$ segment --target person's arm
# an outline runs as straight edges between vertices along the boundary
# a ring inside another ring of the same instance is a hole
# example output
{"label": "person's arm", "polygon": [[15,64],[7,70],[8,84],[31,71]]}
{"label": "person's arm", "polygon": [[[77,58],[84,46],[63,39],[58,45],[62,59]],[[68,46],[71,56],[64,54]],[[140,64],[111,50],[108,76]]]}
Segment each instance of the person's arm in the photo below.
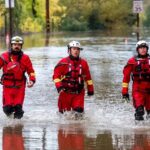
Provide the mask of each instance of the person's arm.
{"label": "person's arm", "polygon": [[94,95],[94,89],[93,82],[91,76],[91,75],[88,64],[85,60],[85,69],[84,67],[85,75],[85,80],[87,87],[87,92],[88,96]]}
{"label": "person's arm", "polygon": [[36,80],[35,73],[35,71],[34,71],[32,63],[29,57],[29,56],[26,55],[26,60],[25,58],[26,66],[26,70],[29,77],[29,81],[27,86],[30,87],[32,87],[34,84]]}
{"label": "person's arm", "polygon": [[123,70],[123,74],[122,89],[122,94],[123,98],[128,98],[129,100],[129,96],[128,91],[130,79],[132,70],[133,70],[133,66],[134,62],[133,59],[130,59],[126,65]]}
{"label": "person's arm", "polygon": [[2,55],[0,57],[0,70],[5,63],[5,61]]}
{"label": "person's arm", "polygon": [[67,66],[68,66],[67,63],[60,61],[59,62],[56,66],[55,65],[53,76],[53,80],[55,84],[56,88],[59,94],[62,90],[63,92],[63,88],[62,81],[65,77],[64,72],[65,71]]}

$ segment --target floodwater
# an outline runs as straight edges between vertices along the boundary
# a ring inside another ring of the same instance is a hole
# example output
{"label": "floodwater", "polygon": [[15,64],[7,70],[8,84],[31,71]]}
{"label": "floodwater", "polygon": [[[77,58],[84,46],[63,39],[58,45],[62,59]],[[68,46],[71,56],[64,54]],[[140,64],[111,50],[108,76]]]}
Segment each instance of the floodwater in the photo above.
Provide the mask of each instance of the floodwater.
{"label": "floodwater", "polygon": [[[128,59],[130,57],[135,53],[134,48],[135,48],[136,38],[132,37],[113,37],[90,33],[85,35],[80,33],[75,35],[62,34],[58,35],[52,35],[49,39],[45,40],[43,35],[39,35],[25,36],[24,52],[30,56],[36,72],[37,81],[34,87],[30,89],[26,88],[26,95],[24,105],[24,109],[25,113],[23,118],[20,120],[8,118],[3,114],[2,109],[0,109],[0,144],[2,150],[140,150],[150,150],[150,121],[146,120],[140,123],[136,123],[134,120],[134,109],[132,106],[132,102],[128,103],[124,102],[121,98],[121,92],[122,70]],[[83,120],[72,120],[69,113],[65,116],[59,116],[57,112],[57,100],[58,96],[53,82],[52,81],[52,76],[54,67],[60,58],[67,56],[67,48],[66,46],[70,40],[76,40],[80,41],[84,49],[81,53],[81,57],[85,58],[88,61],[95,87],[95,95],[92,97],[85,96],[85,115]],[[4,45],[0,45],[1,49],[1,52],[4,51]]]}

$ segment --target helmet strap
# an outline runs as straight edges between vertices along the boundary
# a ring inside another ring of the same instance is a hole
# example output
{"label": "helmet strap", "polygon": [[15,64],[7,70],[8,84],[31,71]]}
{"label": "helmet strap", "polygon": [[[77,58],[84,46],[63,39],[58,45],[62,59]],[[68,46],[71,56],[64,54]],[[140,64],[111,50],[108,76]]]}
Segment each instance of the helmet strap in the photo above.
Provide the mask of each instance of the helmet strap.
{"label": "helmet strap", "polygon": [[75,57],[70,54],[69,56],[71,60],[77,60],[78,61],[80,57],[78,56],[79,57]]}
{"label": "helmet strap", "polygon": [[74,57],[71,53],[71,48],[68,48],[68,53],[71,60],[79,60],[80,57],[78,56],[79,57]]}
{"label": "helmet strap", "polygon": [[68,54],[70,54],[71,48],[68,47]]}
{"label": "helmet strap", "polygon": [[140,55],[138,52],[138,57],[141,58],[145,58],[149,56],[149,54],[147,52],[146,55]]}

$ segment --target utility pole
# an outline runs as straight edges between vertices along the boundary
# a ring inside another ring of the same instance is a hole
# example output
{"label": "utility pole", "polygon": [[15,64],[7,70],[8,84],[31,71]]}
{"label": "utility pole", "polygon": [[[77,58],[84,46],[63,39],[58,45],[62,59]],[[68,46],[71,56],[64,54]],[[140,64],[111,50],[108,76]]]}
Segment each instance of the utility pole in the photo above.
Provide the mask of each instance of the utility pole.
{"label": "utility pole", "polygon": [[5,27],[5,37],[7,33],[7,23],[8,25],[7,20],[7,13],[5,11],[4,15],[4,19]]}
{"label": "utility pole", "polygon": [[138,42],[140,38],[140,34],[139,31],[140,33],[139,29],[140,25],[138,24],[140,24],[140,20],[139,13],[137,13],[137,40]]}
{"label": "utility pole", "polygon": [[11,0],[9,0],[9,35],[11,40],[12,34],[12,15],[11,4]]}
{"label": "utility pole", "polygon": [[[13,30],[13,26],[11,25],[13,25],[12,20],[12,8],[14,8],[14,0],[5,0],[5,7],[8,8],[9,18],[9,20],[8,18],[9,22],[8,20],[9,24],[8,30],[10,30],[5,32],[7,32],[5,36],[6,38],[6,45],[9,47],[11,37],[12,37]],[[7,22],[7,21],[5,22],[6,24]],[[6,18],[7,20],[7,17]]]}
{"label": "utility pole", "polygon": [[50,30],[50,11],[49,13],[50,0],[46,0],[45,2],[46,16],[46,33],[45,42],[45,46],[48,46],[49,44]]}
{"label": "utility pole", "polygon": [[49,13],[50,0],[46,0],[45,6],[46,10],[46,33],[48,33],[49,35],[50,31],[50,11]]}
{"label": "utility pole", "polygon": [[140,37],[140,18],[139,13],[142,13],[144,11],[143,6],[143,0],[133,0],[133,13],[136,13],[137,25],[137,29],[136,33],[137,37],[137,41],[139,41]]}

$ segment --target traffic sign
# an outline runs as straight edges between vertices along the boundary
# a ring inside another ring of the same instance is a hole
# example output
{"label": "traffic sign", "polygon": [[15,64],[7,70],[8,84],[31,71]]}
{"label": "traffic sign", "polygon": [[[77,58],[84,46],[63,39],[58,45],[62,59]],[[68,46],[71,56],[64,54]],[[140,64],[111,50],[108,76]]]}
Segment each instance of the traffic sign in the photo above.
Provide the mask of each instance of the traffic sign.
{"label": "traffic sign", "polygon": [[133,0],[133,13],[142,13],[144,11],[143,6],[143,0]]}
{"label": "traffic sign", "polygon": [[[14,0],[5,0],[5,7],[8,8],[14,8]],[[10,3],[10,7],[9,5]]]}

